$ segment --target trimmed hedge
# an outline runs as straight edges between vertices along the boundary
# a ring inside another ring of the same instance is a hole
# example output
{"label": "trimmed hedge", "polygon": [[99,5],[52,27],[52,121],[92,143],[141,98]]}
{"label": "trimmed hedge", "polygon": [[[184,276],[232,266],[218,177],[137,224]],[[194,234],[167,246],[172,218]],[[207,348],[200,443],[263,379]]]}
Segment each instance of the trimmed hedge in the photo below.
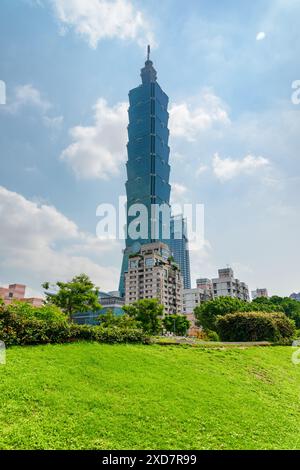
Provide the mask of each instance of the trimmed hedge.
{"label": "trimmed hedge", "polygon": [[39,320],[30,318],[28,319],[19,315],[0,305],[0,338],[7,346],[18,345],[30,345],[71,342],[83,340],[90,341],[95,341],[105,343],[141,343],[146,344],[150,343],[150,339],[141,329],[135,328],[127,328],[114,326],[105,328],[100,326],[78,325],[58,322]]}
{"label": "trimmed hedge", "polygon": [[278,343],[287,342],[291,340],[295,333],[295,324],[293,320],[288,319],[284,313],[276,312],[272,313],[266,312],[237,312],[218,317],[216,324],[217,330],[222,341],[227,341],[231,342],[240,341],[268,341]]}

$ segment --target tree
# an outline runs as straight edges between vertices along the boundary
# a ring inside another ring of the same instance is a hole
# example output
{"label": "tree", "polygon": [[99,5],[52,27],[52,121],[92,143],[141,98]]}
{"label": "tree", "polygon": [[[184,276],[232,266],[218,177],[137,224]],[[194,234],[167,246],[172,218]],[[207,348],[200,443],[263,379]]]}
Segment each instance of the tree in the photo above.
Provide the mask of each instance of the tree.
{"label": "tree", "polygon": [[46,300],[46,304],[50,304],[55,305],[61,308],[63,312],[67,315],[70,321],[75,313],[82,313],[88,311],[96,311],[102,308],[98,300],[99,294],[99,289],[95,287],[92,282],[86,274],[80,274],[79,276],[75,276],[70,282],[58,282],[55,284],[58,288],[58,292],[50,292],[50,286],[49,282],[44,283],[42,287],[45,289]]}
{"label": "tree", "polygon": [[175,315],[167,315],[164,317],[162,322],[165,329],[169,332],[171,332],[177,335],[184,336],[185,336],[190,326],[190,321],[183,315],[179,315],[173,314]]}
{"label": "tree", "polygon": [[265,310],[266,308],[271,309],[274,311],[281,311],[285,313],[287,317],[295,321],[296,327],[300,329],[300,302],[297,301],[288,297],[274,296],[270,298],[266,298],[262,297],[256,299],[251,303],[259,306],[260,308]]}
{"label": "tree", "polygon": [[111,310],[107,310],[107,312],[99,315],[98,319],[101,326],[106,327],[116,326],[125,328],[129,328],[133,329],[135,328],[139,328],[140,326],[139,322],[135,320],[135,318],[128,316],[130,315],[125,314],[121,315],[117,315]]}
{"label": "tree", "polygon": [[300,327],[300,303],[292,299],[275,296],[270,298],[260,297],[251,302],[247,302],[236,298],[226,297],[220,297],[210,301],[206,302],[195,308],[194,313],[197,319],[198,325],[203,327],[205,331],[211,330],[216,332],[216,320],[217,316],[225,316],[223,315],[239,312],[257,312],[262,311],[267,313],[278,312],[285,313],[287,317],[295,321],[297,327]]}
{"label": "tree", "polygon": [[208,301],[203,303],[199,306],[194,309],[194,313],[197,320],[198,325],[207,331],[209,330],[216,331],[216,320],[218,316],[221,316],[239,311],[245,311],[249,308],[249,303],[236,298],[226,297],[220,297],[213,300]]}
{"label": "tree", "polygon": [[160,333],[161,329],[161,318],[164,312],[163,306],[159,303],[157,299],[144,299],[133,303],[133,304],[122,307],[126,314],[133,318],[140,323],[143,329],[146,333],[154,335]]}

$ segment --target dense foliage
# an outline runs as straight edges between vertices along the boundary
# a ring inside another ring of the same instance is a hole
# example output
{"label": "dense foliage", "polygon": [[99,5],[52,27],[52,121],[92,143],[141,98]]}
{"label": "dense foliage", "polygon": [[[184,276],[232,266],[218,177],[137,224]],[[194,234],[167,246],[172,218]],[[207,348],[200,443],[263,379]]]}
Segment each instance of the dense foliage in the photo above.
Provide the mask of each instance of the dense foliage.
{"label": "dense foliage", "polygon": [[166,331],[169,332],[173,333],[180,336],[185,336],[190,326],[190,321],[183,315],[177,315],[173,314],[175,315],[167,315],[163,318],[162,323]]}
{"label": "dense foliage", "polygon": [[250,303],[240,300],[236,298],[226,297],[220,297],[213,300],[202,303],[201,305],[195,308],[194,313],[198,324],[205,330],[209,330],[216,331],[216,321],[218,316],[222,316],[231,313],[244,311],[251,310]]}
{"label": "dense foliage", "polygon": [[[95,287],[92,282],[86,274],[82,274],[75,277],[69,282],[57,282],[55,286],[51,286],[49,282],[44,282],[43,287],[45,290],[46,300],[47,304],[55,305],[62,309],[64,313],[66,313],[72,322],[72,316],[76,313],[90,311],[88,310],[96,311],[102,308],[99,302],[99,289]],[[58,288],[57,292],[54,291]]]}
{"label": "dense foliage", "polygon": [[[27,318],[23,309],[18,309],[17,305],[10,307],[6,307],[2,305],[0,308],[0,338],[7,346],[18,345],[28,345],[69,342],[81,340],[95,341],[109,343],[120,343],[124,342],[137,343],[148,343],[149,339],[142,329],[123,326],[110,326],[106,327],[100,326],[76,325],[59,319],[46,319],[47,314],[43,315],[43,309],[48,309],[48,306],[37,309],[36,316],[31,313]],[[39,319],[36,317],[40,315]]]}
{"label": "dense foliage", "polygon": [[226,297],[220,297],[210,301],[203,303],[194,310],[195,315],[198,323],[205,330],[211,330],[216,331],[216,320],[218,316],[223,316],[229,313],[242,312],[257,312],[261,311],[266,312],[281,312],[285,313],[287,317],[295,321],[297,327],[300,328],[300,303],[293,299],[274,296],[270,298],[259,298],[250,303],[236,298]]}
{"label": "dense foliage", "polygon": [[297,328],[300,328],[300,302],[294,299],[288,297],[284,297],[274,296],[270,298],[263,298],[265,297],[255,299],[252,303],[252,305],[258,306],[259,309],[266,311],[266,309],[276,311],[283,311],[287,317],[295,321]]}
{"label": "dense foliage", "polygon": [[278,312],[273,313],[267,312],[236,312],[217,317],[216,326],[217,330],[222,341],[259,341],[282,342],[286,340],[291,340],[295,332],[295,326],[294,321],[289,319],[284,313]]}
{"label": "dense foliage", "polygon": [[144,299],[136,302],[130,305],[123,306],[123,309],[128,316],[134,319],[139,322],[144,331],[149,334],[156,335],[160,333],[162,328],[161,321],[164,311],[163,307],[157,299]]}
{"label": "dense foliage", "polygon": [[64,325],[68,322],[68,318],[62,311],[59,307],[49,304],[39,307],[35,307],[25,302],[20,302],[16,301],[6,307],[9,312],[13,314],[13,313],[25,319],[39,320],[43,320],[49,323],[55,323]]}
{"label": "dense foliage", "polygon": [[106,327],[117,326],[127,328],[140,328],[141,326],[140,322],[136,321],[135,318],[131,317],[130,316],[126,314],[120,315],[116,315],[112,310],[108,310],[107,312],[99,315],[98,319],[99,323],[102,327]]}

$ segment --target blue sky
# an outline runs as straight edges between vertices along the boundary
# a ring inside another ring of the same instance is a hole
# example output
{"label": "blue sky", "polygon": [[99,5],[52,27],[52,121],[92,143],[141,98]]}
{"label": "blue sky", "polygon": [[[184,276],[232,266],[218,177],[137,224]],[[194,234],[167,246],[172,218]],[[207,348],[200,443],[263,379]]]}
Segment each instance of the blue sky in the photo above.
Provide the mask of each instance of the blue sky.
{"label": "blue sky", "polygon": [[271,293],[285,295],[300,290],[299,260],[299,168],[300,105],[291,103],[292,83],[300,79],[299,60],[300,49],[299,32],[300,3],[296,0],[257,0],[245,2],[208,0],[183,2],[178,0],[150,1],[146,2],[125,0],[2,0],[0,10],[0,79],[6,82],[8,103],[0,106],[0,214],[1,222],[0,245],[0,283],[21,282],[27,284],[32,292],[39,293],[42,281],[69,277],[85,270],[102,289],[117,289],[121,257],[122,242],[105,242],[96,239],[96,207],[103,202],[116,203],[119,195],[124,194],[126,150],[127,101],[128,91],[140,83],[140,69],[143,65],[147,42],[153,45],[152,55],[160,84],[170,98],[171,164],[172,200],[205,204],[205,247],[192,252],[192,277],[214,277],[218,268],[231,264],[237,276],[252,288],[267,287]]}

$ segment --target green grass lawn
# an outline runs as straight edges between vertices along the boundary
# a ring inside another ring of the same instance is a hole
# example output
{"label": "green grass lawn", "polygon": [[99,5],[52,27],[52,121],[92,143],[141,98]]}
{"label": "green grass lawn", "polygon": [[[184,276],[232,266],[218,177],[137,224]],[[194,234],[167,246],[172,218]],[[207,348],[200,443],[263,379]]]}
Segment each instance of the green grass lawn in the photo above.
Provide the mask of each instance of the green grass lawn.
{"label": "green grass lawn", "polygon": [[300,449],[300,366],[293,365],[291,361],[292,347],[273,347],[238,349],[206,349],[170,346],[106,345],[87,343],[75,344],[32,347],[17,347],[7,350],[7,366],[0,366],[0,449]]}

